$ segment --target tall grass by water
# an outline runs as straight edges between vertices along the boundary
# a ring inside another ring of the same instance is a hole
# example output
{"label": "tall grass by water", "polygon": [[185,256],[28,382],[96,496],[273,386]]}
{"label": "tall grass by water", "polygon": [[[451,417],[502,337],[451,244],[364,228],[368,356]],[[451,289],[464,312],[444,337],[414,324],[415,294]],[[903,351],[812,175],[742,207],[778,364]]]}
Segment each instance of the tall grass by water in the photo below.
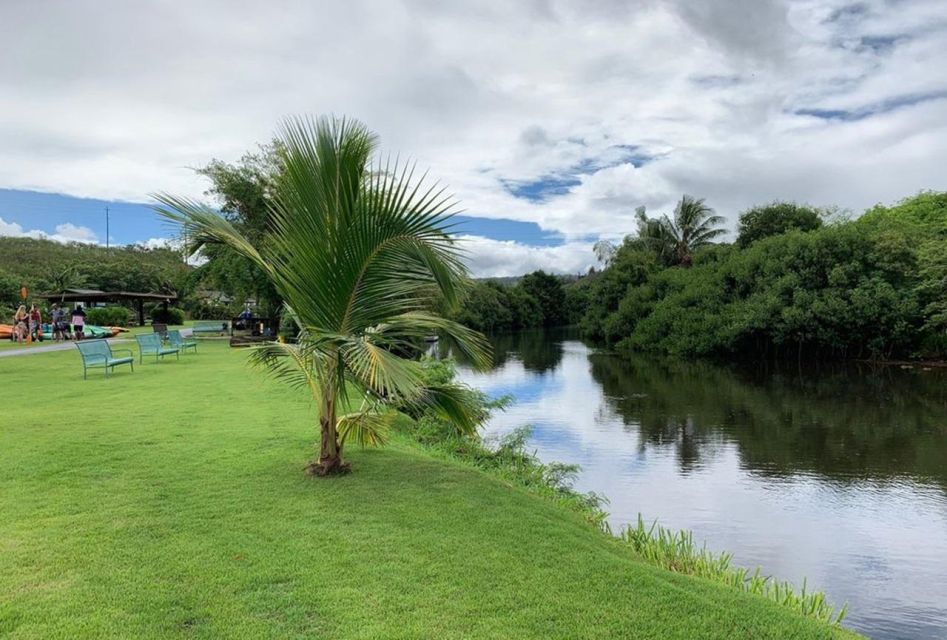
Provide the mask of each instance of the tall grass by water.
{"label": "tall grass by water", "polygon": [[714,554],[703,545],[699,547],[695,544],[692,532],[684,530],[677,531],[663,527],[656,522],[648,526],[639,513],[637,525],[624,527],[619,534],[619,538],[630,545],[642,558],[658,566],[675,572],[707,578],[746,592],[762,596],[809,617],[834,625],[840,625],[847,612],[847,604],[837,610],[827,602],[824,592],[808,592],[805,579],[798,592],[790,582],[774,580],[771,576],[763,576],[758,566],[752,573],[747,569],[731,566],[732,554],[726,553]]}

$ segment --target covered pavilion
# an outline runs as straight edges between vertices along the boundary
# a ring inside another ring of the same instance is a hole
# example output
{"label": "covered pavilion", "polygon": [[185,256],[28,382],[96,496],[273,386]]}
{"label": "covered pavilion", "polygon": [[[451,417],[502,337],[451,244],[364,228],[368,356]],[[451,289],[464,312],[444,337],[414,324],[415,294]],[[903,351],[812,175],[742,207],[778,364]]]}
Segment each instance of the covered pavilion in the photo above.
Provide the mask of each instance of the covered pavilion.
{"label": "covered pavilion", "polygon": [[144,301],[162,302],[166,310],[170,303],[177,300],[177,293],[151,293],[120,291],[109,292],[90,289],[65,289],[59,292],[40,294],[37,297],[54,302],[81,302],[87,307],[91,307],[100,302],[134,302],[138,314],[139,324],[143,327],[145,323],[144,306]]}

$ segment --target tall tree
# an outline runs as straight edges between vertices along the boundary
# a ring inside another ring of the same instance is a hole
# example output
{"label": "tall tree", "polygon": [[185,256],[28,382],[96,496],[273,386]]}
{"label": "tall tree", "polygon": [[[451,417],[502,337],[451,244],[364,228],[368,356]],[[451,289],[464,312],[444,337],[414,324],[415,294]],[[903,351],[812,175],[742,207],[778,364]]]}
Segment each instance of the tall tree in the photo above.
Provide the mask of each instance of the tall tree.
{"label": "tall tree", "polygon": [[550,327],[565,324],[565,292],[561,280],[555,276],[540,270],[524,276],[518,286],[532,298],[538,302],[542,312],[542,325]]}
{"label": "tall tree", "polygon": [[[266,232],[269,223],[270,207],[282,175],[279,140],[260,146],[257,152],[248,153],[232,164],[216,159],[196,171],[212,182],[205,194],[216,198],[223,216],[229,220],[240,233],[253,243],[258,243]],[[232,296],[239,301],[253,297],[263,312],[269,315],[278,313],[282,300],[266,273],[252,261],[225,244],[209,241],[201,250],[208,261],[200,269],[203,282]]]}
{"label": "tall tree", "polygon": [[196,247],[208,242],[224,243],[249,259],[267,275],[292,312],[301,330],[298,344],[271,343],[253,350],[252,359],[288,382],[308,389],[318,405],[321,441],[319,457],[307,467],[311,474],[328,475],[349,469],[343,458],[343,447],[350,438],[363,443],[382,443],[390,411],[386,404],[432,406],[464,431],[476,430],[480,412],[463,401],[468,395],[451,386],[425,386],[419,362],[403,357],[416,342],[432,332],[445,332],[473,362],[485,366],[489,359],[488,342],[479,334],[429,311],[432,293],[454,304],[467,279],[459,248],[448,232],[455,201],[442,190],[413,179],[413,169],[388,160],[372,162],[377,138],[357,121],[329,119],[296,119],[285,122],[280,132],[280,157],[285,173],[272,199],[265,233],[255,242],[240,233],[234,224],[210,208],[196,202],[167,195],[158,196],[160,214],[185,226]]}
{"label": "tall tree", "polygon": [[663,258],[672,264],[688,267],[692,264],[694,253],[699,249],[710,244],[713,240],[727,232],[721,226],[724,221],[723,217],[715,214],[703,199],[696,199],[685,194],[677,204],[672,219],[665,214],[659,218],[648,218],[643,208],[637,210],[640,239],[654,247]]}

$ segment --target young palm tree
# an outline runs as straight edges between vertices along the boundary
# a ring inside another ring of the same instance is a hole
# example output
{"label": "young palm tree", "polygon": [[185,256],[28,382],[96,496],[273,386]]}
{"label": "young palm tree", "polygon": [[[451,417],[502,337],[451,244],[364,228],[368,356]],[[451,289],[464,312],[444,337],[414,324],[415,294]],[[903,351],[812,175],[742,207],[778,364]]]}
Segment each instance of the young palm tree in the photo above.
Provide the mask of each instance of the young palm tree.
{"label": "young palm tree", "polygon": [[692,264],[694,251],[711,243],[712,240],[727,232],[719,226],[725,221],[723,217],[715,214],[711,208],[705,204],[704,199],[697,199],[684,195],[675,208],[673,220],[665,214],[659,218],[647,218],[642,208],[638,210],[639,237],[656,248],[661,255],[675,264],[688,267]]}
{"label": "young palm tree", "polygon": [[438,331],[449,336],[475,362],[483,366],[489,361],[489,348],[483,336],[428,311],[434,294],[454,304],[468,279],[461,252],[449,233],[454,202],[441,188],[424,186],[424,178],[415,181],[412,168],[393,161],[372,163],[377,138],[357,121],[325,119],[289,119],[280,130],[282,176],[271,205],[268,230],[253,244],[217,212],[197,202],[160,194],[158,212],[185,227],[195,249],[205,243],[224,243],[254,261],[269,277],[301,329],[298,344],[269,343],[253,350],[251,359],[284,380],[307,389],[317,402],[321,435],[320,455],[306,468],[315,475],[328,475],[349,469],[343,458],[343,447],[349,439],[365,444],[383,444],[391,404],[434,407],[464,431],[476,430],[480,415],[463,400],[469,395],[452,386],[431,387],[423,385],[420,364],[406,356],[424,336]]}

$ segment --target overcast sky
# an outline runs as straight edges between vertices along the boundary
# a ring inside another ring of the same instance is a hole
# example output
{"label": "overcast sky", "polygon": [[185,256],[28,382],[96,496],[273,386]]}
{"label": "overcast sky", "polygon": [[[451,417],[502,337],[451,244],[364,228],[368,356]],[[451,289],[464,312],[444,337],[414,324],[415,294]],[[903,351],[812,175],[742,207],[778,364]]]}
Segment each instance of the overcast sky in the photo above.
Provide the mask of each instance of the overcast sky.
{"label": "overcast sky", "polygon": [[[24,1],[0,0],[0,186],[26,204],[0,207],[0,234],[46,234],[104,242],[104,231],[69,215],[70,207],[43,208],[21,191],[44,191],[112,201],[144,202],[156,190],[198,196],[207,186],[189,169],[213,158],[232,160],[272,135],[281,116],[305,113],[354,115],[380,134],[383,149],[412,156],[455,191],[468,216],[530,223],[528,236],[484,232],[470,233],[471,266],[477,275],[509,275],[537,268],[576,273],[592,264],[591,243],[599,237],[619,238],[634,229],[634,207],[644,205],[653,213],[668,211],[683,192],[703,198],[732,224],[742,208],[779,198],[840,207],[859,213],[876,202],[891,202],[924,189],[947,190],[947,2],[943,0],[713,0],[450,2],[431,0],[340,2]],[[156,222],[142,219],[120,242],[154,239]]]}

